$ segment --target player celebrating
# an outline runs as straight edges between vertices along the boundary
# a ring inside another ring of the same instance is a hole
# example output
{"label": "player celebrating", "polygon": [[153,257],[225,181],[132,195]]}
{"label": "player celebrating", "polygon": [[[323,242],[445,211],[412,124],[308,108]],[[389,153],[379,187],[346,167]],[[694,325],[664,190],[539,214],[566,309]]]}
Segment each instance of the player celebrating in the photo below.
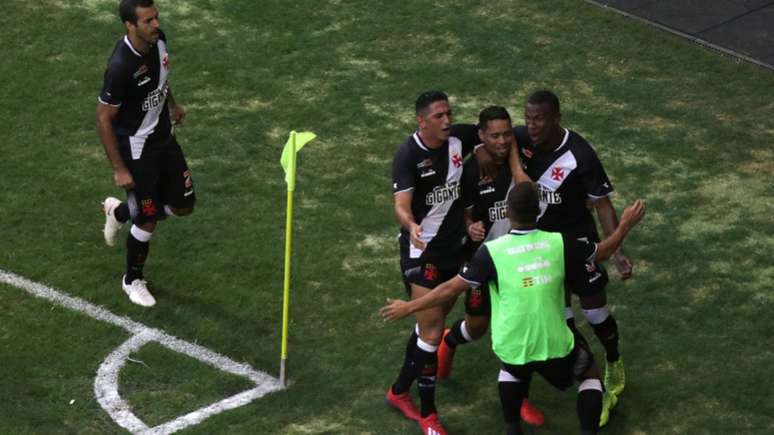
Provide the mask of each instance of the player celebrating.
{"label": "player celebrating", "polygon": [[[453,116],[447,95],[438,91],[428,91],[418,96],[415,106],[418,131],[410,136],[399,148],[393,161],[393,185],[395,214],[401,226],[399,241],[400,249],[400,264],[406,289],[411,298],[418,298],[430,292],[435,286],[458,273],[461,261],[463,211],[460,197],[463,160],[478,142],[475,125],[453,125]],[[453,303],[416,313],[416,325],[407,344],[403,366],[396,381],[388,389],[386,399],[388,404],[402,412],[407,418],[417,421],[424,434],[443,435],[445,431],[439,421],[434,401],[437,349],[443,333],[445,316]],[[419,392],[420,411],[412,402],[408,391],[416,378]],[[487,152],[478,148],[476,158],[491,161]]]}
{"label": "player celebrating", "polygon": [[[468,235],[464,257],[467,262],[476,251],[483,241],[493,240],[507,233],[510,228],[510,223],[506,215],[506,197],[513,184],[509,161],[510,150],[514,143],[514,137],[510,115],[505,108],[497,106],[489,106],[479,113],[478,133],[479,139],[492,158],[496,168],[495,177],[486,176],[480,171],[478,161],[474,159],[467,160],[463,168],[463,195],[465,227]],[[490,302],[487,284],[485,283],[480,287],[470,288],[466,291],[465,304],[465,317],[455,322],[450,329],[446,330],[438,351],[438,364],[437,379],[447,379],[451,372],[454,353],[457,345],[468,343],[483,336],[489,327],[490,313]],[[533,406],[525,397],[521,409],[521,418],[527,423],[538,426],[544,424],[544,417],[541,411]]]}
{"label": "player celebrating", "polygon": [[620,226],[600,244],[579,240],[573,236],[537,230],[535,221],[540,211],[537,188],[531,183],[518,183],[508,195],[508,213],[513,227],[507,235],[484,243],[461,273],[420,298],[409,301],[392,300],[380,311],[386,320],[395,320],[414,312],[440,306],[452,300],[465,289],[488,282],[492,306],[492,348],[502,363],[498,384],[507,435],[522,434],[518,410],[532,374],[536,372],[557,388],[567,389],[575,380],[579,381],[577,407],[582,434],[597,433],[603,402],[603,387],[589,347],[580,335],[568,327],[562,314],[566,286],[572,288],[586,280],[585,263],[591,260],[604,260],[618,248],[626,235],[645,215],[644,203],[637,201],[624,211]]}
{"label": "player celebrating", "polygon": [[[608,196],[613,192],[613,187],[594,150],[581,135],[560,126],[561,116],[559,98],[549,91],[539,91],[529,97],[525,111],[525,126],[515,129],[522,164],[527,175],[537,183],[540,196],[541,211],[538,221],[538,228],[544,231],[557,231],[582,239],[594,242],[599,240],[594,219],[587,205],[590,200],[596,210],[605,235],[611,235],[619,225],[615,209]],[[605,397],[615,401],[624,389],[625,381],[623,361],[620,356],[618,346],[619,337],[617,323],[608,310],[605,289],[608,279],[607,270],[597,261],[591,261],[586,264],[587,275],[585,285],[573,290],[577,292],[585,316],[605,349],[607,364],[605,374],[605,387],[613,395]],[[619,248],[613,256],[622,279],[628,279],[632,273],[632,263]],[[571,308],[567,308],[568,323],[574,327]],[[606,424],[609,415],[603,415],[601,423]],[[566,306],[570,307],[569,294]]]}
{"label": "player celebrating", "polygon": [[144,306],[152,306],[156,303],[143,276],[143,267],[149,251],[149,242],[159,220],[168,215],[185,216],[192,213],[195,201],[192,178],[181,149],[173,133],[171,122],[180,123],[186,115],[184,109],[175,102],[168,81],[170,64],[165,35],[159,27],[158,12],[152,0],[122,0],[119,6],[120,17],[126,28],[126,35],[118,41],[109,60],[97,109],[97,125],[100,138],[113,171],[115,184],[128,192],[125,203],[113,197],[106,198],[103,204],[106,221],[103,233],[107,246],[114,246],[121,225],[131,219],[133,224],[127,238],[127,268],[121,286],[132,302]]}

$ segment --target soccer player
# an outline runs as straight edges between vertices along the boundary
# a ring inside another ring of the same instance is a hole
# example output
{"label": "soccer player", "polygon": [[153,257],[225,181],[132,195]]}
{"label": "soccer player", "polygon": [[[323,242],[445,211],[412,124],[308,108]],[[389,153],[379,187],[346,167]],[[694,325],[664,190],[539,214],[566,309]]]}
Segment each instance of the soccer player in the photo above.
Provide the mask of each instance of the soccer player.
{"label": "soccer player", "polygon": [[[580,134],[560,126],[561,116],[559,98],[554,94],[546,90],[536,92],[529,97],[525,110],[525,126],[514,129],[520,152],[520,159],[527,175],[538,184],[541,208],[537,224],[542,231],[561,232],[579,239],[595,242],[599,239],[594,219],[587,205],[588,200],[593,204],[605,235],[611,236],[619,224],[615,209],[608,196],[614,191],[612,185],[594,149]],[[605,288],[608,281],[607,272],[597,259],[586,264],[587,274],[585,284],[572,290],[578,294],[584,315],[605,349],[606,355],[605,388],[614,395],[605,397],[614,400],[623,392],[625,384],[624,366],[618,348],[619,335],[616,320],[608,311]],[[632,274],[632,263],[619,247],[612,256],[622,279],[628,279]],[[574,327],[570,298],[568,293],[566,314],[569,324]],[[602,424],[606,424],[608,416],[602,415]]]}
{"label": "soccer player", "polygon": [[[514,137],[510,115],[505,108],[497,106],[489,106],[479,113],[478,133],[479,139],[492,158],[496,168],[496,175],[492,177],[483,174],[476,159],[470,159],[463,165],[463,196],[465,228],[468,236],[464,251],[464,260],[468,262],[483,241],[493,240],[507,233],[511,225],[507,217],[506,197],[513,184],[513,179],[509,164],[509,158],[514,141]],[[451,372],[454,353],[457,345],[469,343],[482,337],[489,327],[490,313],[490,302],[487,284],[483,283],[481,287],[470,288],[466,291],[464,319],[457,320],[450,329],[446,330],[438,351],[438,364],[437,379],[447,379]],[[533,406],[525,397],[521,409],[521,419],[528,423],[537,426],[544,424],[544,417],[541,411]]]}
{"label": "soccer player", "polygon": [[133,303],[144,306],[155,306],[155,299],[148,290],[143,274],[143,269],[149,250],[149,242],[159,220],[169,216],[185,216],[192,213],[195,201],[191,173],[173,132],[172,122],[179,123],[185,118],[185,111],[173,98],[168,79],[170,63],[166,37],[159,27],[159,14],[152,0],[121,0],[119,7],[119,15],[126,29],[126,35],[118,40],[108,62],[96,114],[99,136],[112,169],[115,185],[126,190],[127,198],[125,202],[113,197],[107,197],[102,205],[106,220],[103,232],[106,244],[114,247],[121,226],[131,219],[132,225],[127,238],[127,263],[126,272],[122,279],[122,287]]}
{"label": "soccer player", "polygon": [[488,282],[491,301],[492,348],[503,364],[498,379],[498,386],[507,435],[522,434],[518,410],[532,374],[536,372],[557,388],[564,390],[578,380],[577,411],[583,435],[597,433],[603,404],[603,387],[592,353],[582,336],[568,326],[563,315],[565,287],[572,288],[586,279],[585,264],[591,260],[605,260],[618,248],[626,235],[645,215],[644,203],[638,200],[623,212],[621,223],[612,234],[600,243],[579,240],[573,236],[541,231],[536,228],[536,219],[540,211],[537,188],[531,183],[525,182],[516,185],[508,195],[508,213],[513,227],[507,235],[483,244],[461,273],[420,298],[409,301],[391,300],[380,311],[386,320],[395,320],[416,312],[445,304],[467,289]]}
{"label": "soccer player", "polygon": [[[399,239],[400,253],[400,265],[406,290],[411,298],[418,298],[431,291],[434,287],[457,273],[461,265],[461,252],[463,235],[463,212],[461,198],[461,183],[463,160],[478,142],[477,129],[472,125],[453,125],[453,116],[448,97],[441,91],[423,92],[417,99],[415,105],[418,128],[397,150],[393,163],[394,210],[401,227]],[[434,401],[437,351],[444,329],[445,315],[454,303],[450,301],[446,306],[433,308],[416,313],[416,325],[407,343],[403,365],[396,381],[387,389],[386,402],[410,419],[417,421],[424,434],[441,435],[446,434],[439,420]],[[416,379],[420,400],[420,410],[413,403],[408,390]],[[491,156],[479,147],[476,152],[476,158],[491,161]]]}

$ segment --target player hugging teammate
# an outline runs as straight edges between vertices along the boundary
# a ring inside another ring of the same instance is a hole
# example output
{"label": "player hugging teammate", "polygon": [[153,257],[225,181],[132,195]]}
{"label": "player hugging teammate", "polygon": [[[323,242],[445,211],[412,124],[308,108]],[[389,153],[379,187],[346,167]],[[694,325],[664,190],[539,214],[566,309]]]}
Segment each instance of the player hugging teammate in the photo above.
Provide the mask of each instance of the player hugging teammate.
{"label": "player hugging teammate", "polygon": [[[457,276],[461,267],[482,245],[508,233],[512,223],[505,212],[508,193],[518,182],[533,181],[540,199],[536,226],[540,231],[562,233],[565,239],[596,244],[599,238],[588,204],[595,208],[605,235],[611,237],[620,223],[609,197],[612,186],[594,150],[579,134],[561,127],[558,97],[548,91],[539,91],[530,96],[525,109],[525,126],[513,128],[507,110],[497,106],[488,107],[480,113],[478,126],[454,124],[448,97],[440,91],[429,91],[419,96],[416,103],[417,130],[398,149],[393,164],[393,186],[396,216],[401,225],[400,243],[401,269],[408,296],[413,301],[432,297],[435,288]],[[435,380],[449,377],[456,346],[481,338],[489,327],[491,313],[490,290],[487,281],[467,289],[465,301],[465,318],[454,322],[450,329],[445,329],[445,318],[457,297],[415,312],[416,324],[409,338],[400,375],[387,391],[386,403],[418,423],[424,434],[445,434],[434,402]],[[578,294],[583,312],[606,351],[605,393],[598,425],[604,426],[624,387],[623,363],[618,350],[618,327],[607,308],[604,288],[608,280],[606,271],[593,255],[578,263],[572,284],[565,284],[565,309],[562,314],[572,335],[582,338],[573,321],[570,293]],[[530,379],[524,379],[523,399],[520,404],[521,420],[534,425],[543,425],[543,414],[526,400]],[[623,280],[631,276],[632,263],[622,252],[619,245],[612,255]],[[421,408],[416,408],[409,394],[410,385],[417,380]],[[476,157],[463,163],[463,158],[474,149]]]}

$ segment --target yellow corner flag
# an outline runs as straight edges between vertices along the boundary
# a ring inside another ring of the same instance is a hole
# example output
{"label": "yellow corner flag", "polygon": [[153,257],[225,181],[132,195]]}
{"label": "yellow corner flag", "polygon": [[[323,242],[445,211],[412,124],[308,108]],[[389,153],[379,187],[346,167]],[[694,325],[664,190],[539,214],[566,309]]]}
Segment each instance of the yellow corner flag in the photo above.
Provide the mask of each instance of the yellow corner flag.
{"label": "yellow corner flag", "polygon": [[284,270],[283,305],[282,336],[281,353],[280,376],[280,382],[283,387],[287,387],[286,369],[288,333],[290,276],[292,241],[293,190],[295,189],[296,167],[296,153],[307,143],[316,138],[315,134],[311,132],[301,132],[291,131],[287,142],[284,146],[280,162],[285,172],[285,180],[287,184],[287,192],[286,232],[285,247]]}
{"label": "yellow corner flag", "polygon": [[311,132],[301,132],[291,131],[288,140],[284,146],[280,161],[281,165],[285,172],[285,180],[288,185],[288,190],[293,191],[295,186],[296,164],[296,153],[307,143],[316,138],[315,134]]}

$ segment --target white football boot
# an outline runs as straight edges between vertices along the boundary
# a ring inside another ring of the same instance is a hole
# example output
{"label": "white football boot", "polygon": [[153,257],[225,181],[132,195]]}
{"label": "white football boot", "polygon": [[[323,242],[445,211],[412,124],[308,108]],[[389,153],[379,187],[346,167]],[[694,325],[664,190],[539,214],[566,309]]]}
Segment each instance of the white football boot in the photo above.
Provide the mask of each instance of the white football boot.
{"label": "white football boot", "polygon": [[135,279],[129,284],[125,284],[125,274],[122,278],[122,287],[129,297],[130,301],[140,306],[150,307],[154,306],[156,302],[155,299],[148,290],[147,285],[147,281],[139,279]]}
{"label": "white football boot", "polygon": [[116,243],[118,232],[123,224],[116,220],[114,213],[116,208],[121,204],[120,200],[114,197],[107,197],[102,204],[105,217],[105,224],[103,230],[104,239],[106,244],[111,247],[115,245]]}

